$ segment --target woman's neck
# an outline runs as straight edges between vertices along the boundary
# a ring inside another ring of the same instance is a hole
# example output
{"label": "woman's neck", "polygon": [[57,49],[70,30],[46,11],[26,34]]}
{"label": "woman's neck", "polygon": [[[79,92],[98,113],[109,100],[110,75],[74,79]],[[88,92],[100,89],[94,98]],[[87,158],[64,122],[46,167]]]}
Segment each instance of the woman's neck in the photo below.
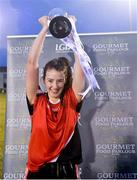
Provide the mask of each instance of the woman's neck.
{"label": "woman's neck", "polygon": [[60,98],[53,98],[55,99],[51,98],[53,99],[49,98],[49,102],[53,104],[56,104],[60,102]]}

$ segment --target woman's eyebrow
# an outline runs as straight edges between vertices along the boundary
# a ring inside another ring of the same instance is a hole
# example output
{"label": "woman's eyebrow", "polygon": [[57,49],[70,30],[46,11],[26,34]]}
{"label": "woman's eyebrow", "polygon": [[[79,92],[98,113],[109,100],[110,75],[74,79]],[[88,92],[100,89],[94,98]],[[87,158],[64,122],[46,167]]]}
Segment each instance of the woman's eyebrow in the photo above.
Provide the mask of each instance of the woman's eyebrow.
{"label": "woman's eyebrow", "polygon": [[46,77],[48,78],[45,79],[50,80],[55,80],[52,78]]}
{"label": "woman's eyebrow", "polygon": [[[54,80],[54,78],[47,77],[48,80]],[[64,78],[57,78],[59,79],[55,79],[58,80],[64,80]]]}

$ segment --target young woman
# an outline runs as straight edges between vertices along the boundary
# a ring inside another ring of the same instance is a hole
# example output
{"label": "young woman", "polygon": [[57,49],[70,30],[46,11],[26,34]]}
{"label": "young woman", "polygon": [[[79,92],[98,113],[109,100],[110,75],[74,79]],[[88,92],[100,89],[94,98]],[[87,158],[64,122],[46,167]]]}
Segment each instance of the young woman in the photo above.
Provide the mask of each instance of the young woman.
{"label": "young woman", "polygon": [[46,92],[38,93],[39,87],[39,61],[40,55],[45,39],[48,29],[47,16],[44,16],[39,19],[39,21],[42,26],[41,30],[34,42],[31,49],[29,54],[26,68],[27,72],[26,85],[27,101],[29,110],[31,117],[32,127],[29,145],[28,154],[28,161],[26,166],[25,177],[27,179],[77,179],[77,164],[81,163],[82,159],[80,137],[78,129],[77,124],[79,113],[78,107],[81,102],[81,97],[80,93],[83,92],[84,87],[85,83],[85,78],[79,62],[78,56],[75,54],[74,56],[75,58],[73,77],[71,71],[68,61],[65,57],[54,59],[47,63],[44,68],[43,80],[46,88]]}

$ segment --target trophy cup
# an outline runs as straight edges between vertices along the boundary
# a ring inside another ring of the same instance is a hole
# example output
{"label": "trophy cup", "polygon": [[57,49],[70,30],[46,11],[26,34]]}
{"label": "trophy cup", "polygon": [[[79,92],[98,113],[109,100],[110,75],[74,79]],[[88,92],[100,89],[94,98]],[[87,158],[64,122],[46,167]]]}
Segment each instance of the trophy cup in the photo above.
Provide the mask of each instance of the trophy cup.
{"label": "trophy cup", "polygon": [[49,12],[49,30],[52,35],[57,38],[61,38],[59,39],[67,37],[70,33],[72,29],[72,27],[71,23],[67,17],[67,13],[61,9],[57,8],[53,9]]}

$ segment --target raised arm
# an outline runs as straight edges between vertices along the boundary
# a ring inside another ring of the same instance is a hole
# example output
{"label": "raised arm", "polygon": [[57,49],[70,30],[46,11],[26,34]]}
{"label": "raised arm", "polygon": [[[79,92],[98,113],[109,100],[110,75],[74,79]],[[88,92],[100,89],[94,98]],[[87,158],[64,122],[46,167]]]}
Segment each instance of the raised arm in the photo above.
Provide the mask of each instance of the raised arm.
{"label": "raised arm", "polygon": [[75,52],[74,56],[75,58],[74,69],[73,74],[73,78],[72,87],[78,101],[79,102],[81,101],[82,97],[80,94],[81,93],[84,91],[85,83],[85,76],[80,64],[79,57]]}
{"label": "raised arm", "polygon": [[38,35],[34,41],[31,49],[29,53],[27,62],[26,67],[26,90],[27,96],[29,100],[30,103],[33,104],[35,99],[39,84],[39,61],[41,52],[46,35],[48,31],[48,25],[47,20],[48,22],[48,17],[46,16],[44,16],[40,18],[39,21],[42,26],[42,28]]}
{"label": "raised arm", "polygon": [[[72,87],[78,101],[79,102],[81,101],[82,97],[81,93],[84,91],[85,85],[85,75],[80,64],[80,59],[78,58],[80,58],[78,54],[74,53],[74,58],[75,60],[73,74],[73,78]],[[70,16],[74,22],[75,24],[76,22],[76,17],[74,16]]]}

